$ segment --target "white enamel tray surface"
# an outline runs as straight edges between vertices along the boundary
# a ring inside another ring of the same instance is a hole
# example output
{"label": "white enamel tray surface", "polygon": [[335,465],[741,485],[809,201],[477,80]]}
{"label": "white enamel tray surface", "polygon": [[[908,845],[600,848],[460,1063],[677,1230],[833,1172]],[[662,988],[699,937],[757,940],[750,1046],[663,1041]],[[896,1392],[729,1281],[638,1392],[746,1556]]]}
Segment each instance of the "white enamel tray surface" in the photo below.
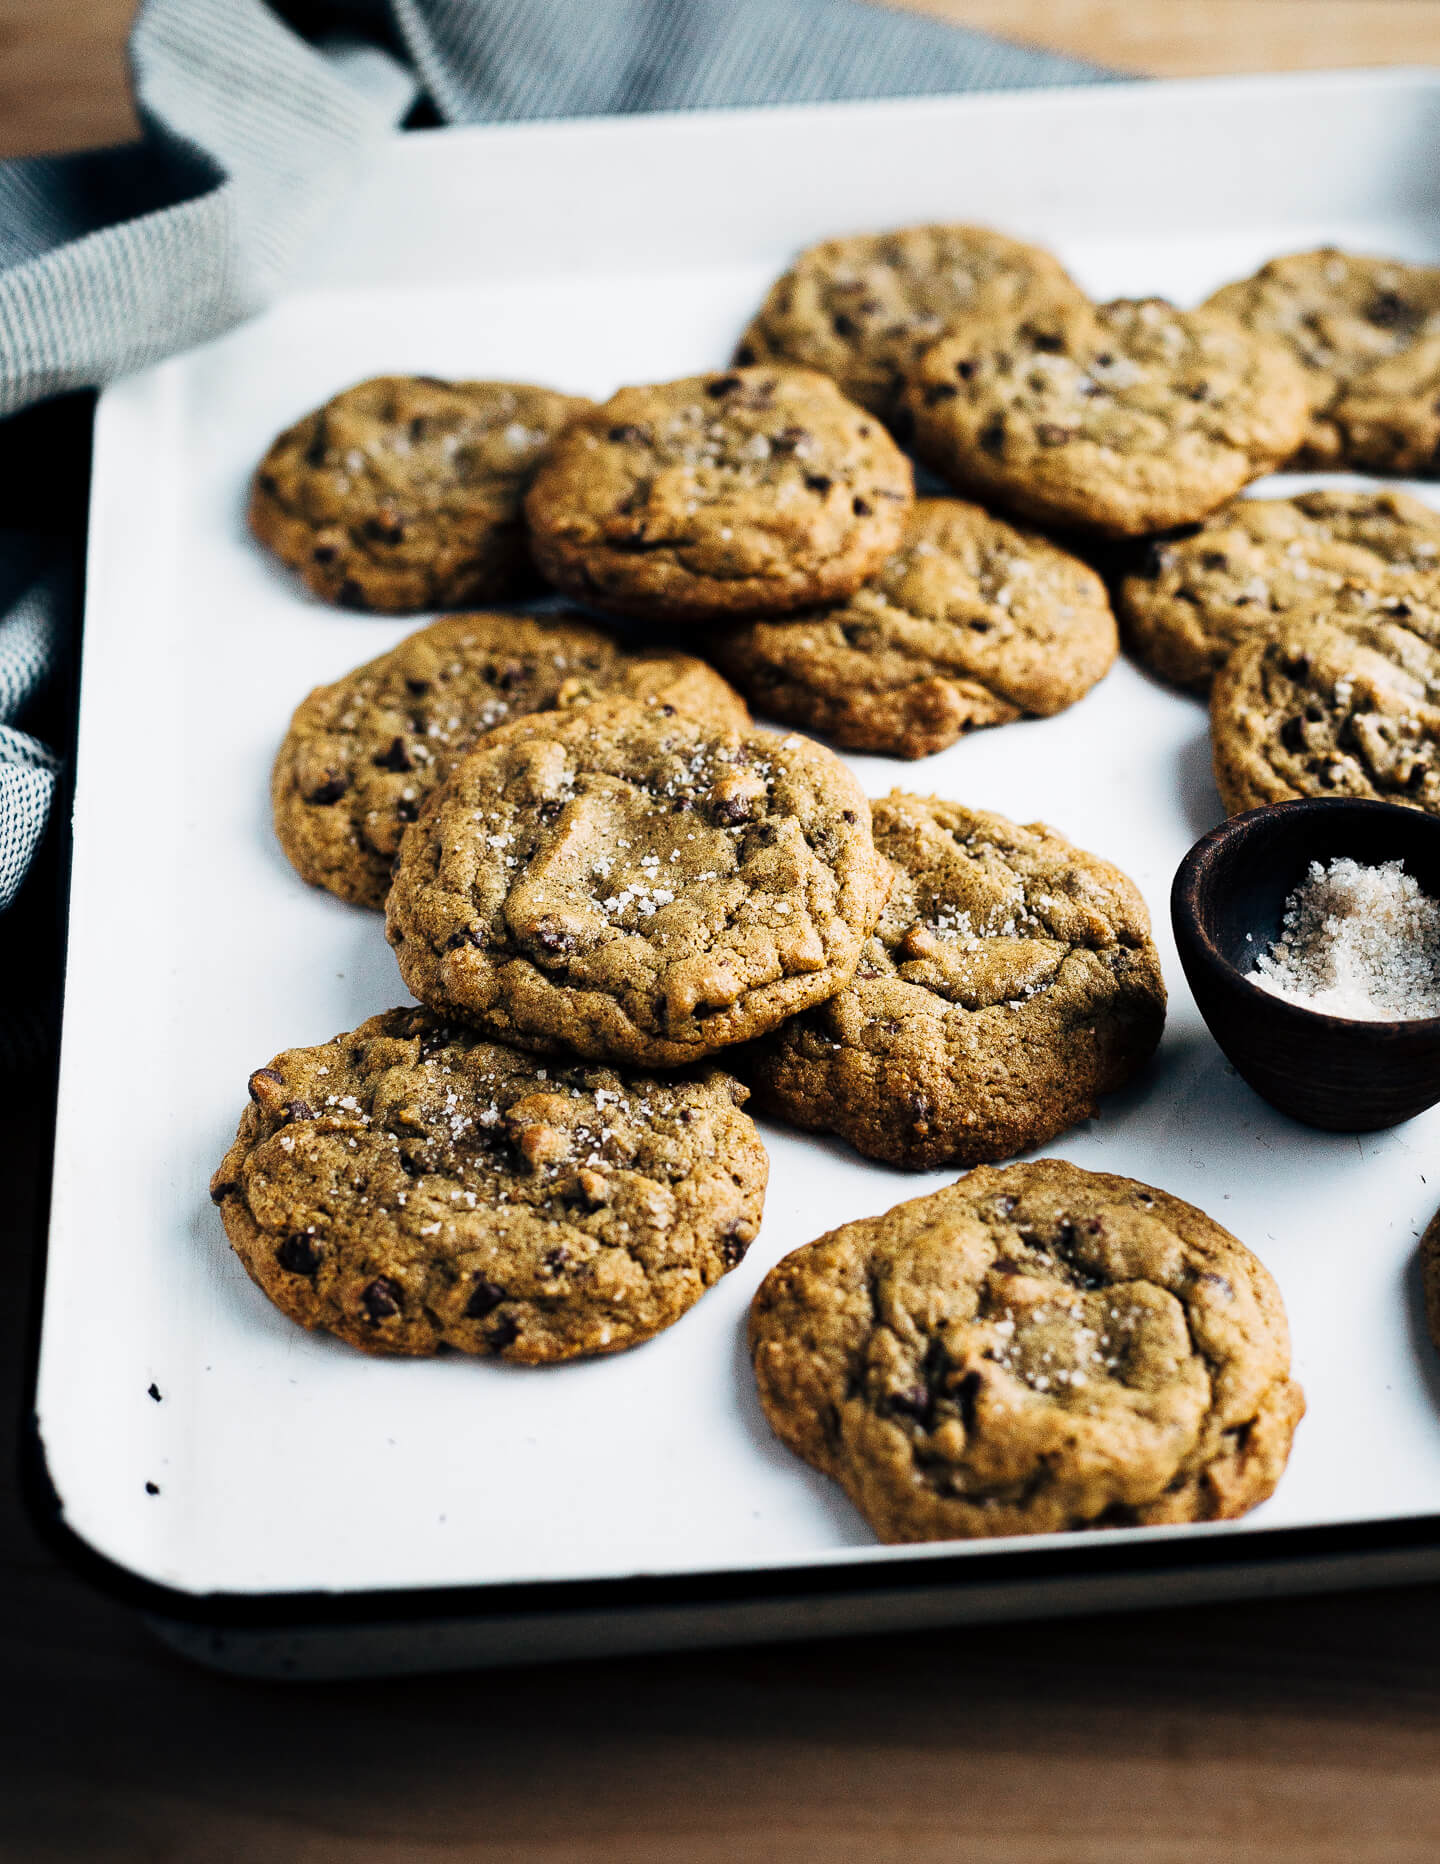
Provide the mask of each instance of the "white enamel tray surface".
{"label": "white enamel tray surface", "polygon": [[[309,275],[282,303],[235,333],[112,388],[100,405],[84,658],[60,1116],[37,1399],[42,1449],[69,1528],[132,1576],[192,1594],[370,1590],[929,1559],[957,1548],[880,1549],[840,1494],[772,1442],[755,1402],[742,1342],[746,1302],[772,1262],[826,1228],[946,1183],[868,1164],[839,1144],[764,1128],[773,1168],[763,1229],[746,1262],[662,1338],[617,1358],[555,1369],[371,1359],[281,1319],[241,1273],[205,1191],[243,1106],[247,1073],[282,1047],[320,1041],[405,998],[378,919],[304,887],[287,867],[268,829],[267,770],[292,708],[308,689],[389,646],[416,624],[345,615],[312,603],[247,540],[241,516],[248,472],[275,431],[343,385],[381,370],[528,378],[591,394],[720,365],[764,286],[795,248],[820,236],[921,220],[974,218],[1050,244],[1095,295],[1165,293],[1188,302],[1271,255],[1325,240],[1417,258],[1440,258],[1440,79],[1414,73],[1214,82],[450,132],[395,139],[337,224],[317,228]],[[1286,1123],[1234,1078],[1194,1012],[1168,935],[1167,888],[1183,851],[1219,818],[1202,710],[1125,664],[1064,717],[984,733],[925,763],[852,760],[871,794],[906,785],[1052,824],[1127,869],[1150,902],[1172,998],[1164,1046],[1144,1080],[1050,1150],[1083,1165],[1136,1175],[1197,1203],[1251,1244],[1282,1284],[1310,1409],[1277,1496],[1242,1523],[1171,1532],[1261,1537],[1273,1528],[1440,1513],[1440,1371],[1418,1321],[1414,1245],[1440,1198],[1440,1111],[1375,1137],[1325,1136]]]}

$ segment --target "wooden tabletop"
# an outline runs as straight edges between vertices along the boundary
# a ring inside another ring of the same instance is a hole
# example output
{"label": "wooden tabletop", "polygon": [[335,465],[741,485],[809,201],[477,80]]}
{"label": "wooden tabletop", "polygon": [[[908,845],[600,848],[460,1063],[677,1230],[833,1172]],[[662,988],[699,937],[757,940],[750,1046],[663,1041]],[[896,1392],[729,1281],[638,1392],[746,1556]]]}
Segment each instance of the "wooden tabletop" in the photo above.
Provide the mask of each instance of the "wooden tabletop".
{"label": "wooden tabletop", "polygon": [[[201,1859],[207,1864],[450,1864],[462,1858],[505,1864],[769,1864],[962,1864],[1429,1864],[1440,1855],[1440,1588],[377,1684],[283,1687],[228,1682],[171,1658],[132,1617],[55,1563],[7,1492],[0,1495],[0,1860],[99,1864]],[[925,0],[928,10],[1137,70],[1160,72],[1440,61],[1440,0]],[[0,155],[93,145],[135,133],[121,53],[132,0],[0,0]],[[0,1417],[7,1431],[18,1407],[26,1316],[24,1242],[34,1220],[34,1156],[43,1150],[43,1115],[25,1104],[0,1110],[0,1180],[9,1188],[8,1261],[0,1304]]]}

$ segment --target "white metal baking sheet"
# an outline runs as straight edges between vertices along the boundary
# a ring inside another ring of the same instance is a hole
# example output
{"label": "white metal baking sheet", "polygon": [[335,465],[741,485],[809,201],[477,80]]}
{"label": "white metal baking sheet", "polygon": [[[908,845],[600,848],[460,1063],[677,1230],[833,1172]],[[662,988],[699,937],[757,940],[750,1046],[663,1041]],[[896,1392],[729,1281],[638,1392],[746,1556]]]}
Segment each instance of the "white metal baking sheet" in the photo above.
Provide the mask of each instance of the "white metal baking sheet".
{"label": "white metal baking sheet", "polygon": [[[832,1224],[927,1191],[954,1174],[907,1175],[862,1161],[841,1144],[764,1127],[773,1166],[764,1226],[747,1260],[666,1335],[619,1358],[558,1368],[374,1360],[287,1323],[250,1285],[228,1248],[205,1187],[241,1112],[247,1073],[281,1047],[323,1040],[405,997],[377,918],[300,885],[268,829],[267,768],[299,697],[419,625],[352,616],[314,604],[245,537],[246,478],[273,432],[348,382],[381,370],[529,378],[592,394],[721,364],[766,283],[795,248],[825,233],[933,218],[975,218],[1050,243],[1096,295],[1157,292],[1191,300],[1270,255],[1328,238],[1361,249],[1440,258],[1440,80],[1412,73],[1227,81],[424,134],[395,140],[314,252],[304,284],[241,330],[111,388],[99,409],[83,675],[60,1115],[36,1404],[45,1461],[68,1527],[135,1577],[191,1594],[346,1591],[926,1559],[958,1548],[881,1549],[838,1492],[776,1445],[759,1415],[742,1343],[746,1302],[772,1262]],[[1168,884],[1185,848],[1218,819],[1203,710],[1126,664],[1063,717],[984,733],[920,764],[852,758],[870,793],[914,787],[1052,824],[1134,875],[1151,906],[1172,996],[1157,1065],[1049,1152],[1153,1182],[1203,1206],[1255,1249],[1282,1283],[1310,1410],[1277,1495],[1242,1523],[1172,1532],[1253,1536],[1272,1528],[1440,1513],[1440,1367],[1419,1320],[1414,1240],[1440,1200],[1440,1109],[1384,1135],[1323,1136],[1276,1116],[1234,1077],[1194,1012],[1168,933]],[[965,1548],[978,1563],[1012,1542]]]}

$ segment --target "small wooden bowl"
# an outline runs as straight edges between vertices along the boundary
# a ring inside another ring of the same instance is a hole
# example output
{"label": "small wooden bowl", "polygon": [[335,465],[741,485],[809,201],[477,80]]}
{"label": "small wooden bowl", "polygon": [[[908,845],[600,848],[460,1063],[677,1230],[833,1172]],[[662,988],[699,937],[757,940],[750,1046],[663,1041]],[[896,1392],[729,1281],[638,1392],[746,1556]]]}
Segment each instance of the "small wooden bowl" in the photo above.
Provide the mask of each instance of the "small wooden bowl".
{"label": "small wooden bowl", "polygon": [[1339,799],[1301,799],[1260,808],[1231,818],[1195,843],[1176,873],[1171,896],[1172,922],[1185,975],[1211,1034],[1245,1080],[1275,1108],[1309,1125],[1335,1131],[1368,1131],[1393,1126],[1440,1101],[1440,1017],[1399,1021],[1362,1021],[1312,1011],[1263,991],[1243,975],[1279,936],[1285,899],[1304,880],[1309,863],[1347,856],[1371,865],[1399,858],[1425,894],[1440,900],[1440,820],[1420,811],[1380,802]]}

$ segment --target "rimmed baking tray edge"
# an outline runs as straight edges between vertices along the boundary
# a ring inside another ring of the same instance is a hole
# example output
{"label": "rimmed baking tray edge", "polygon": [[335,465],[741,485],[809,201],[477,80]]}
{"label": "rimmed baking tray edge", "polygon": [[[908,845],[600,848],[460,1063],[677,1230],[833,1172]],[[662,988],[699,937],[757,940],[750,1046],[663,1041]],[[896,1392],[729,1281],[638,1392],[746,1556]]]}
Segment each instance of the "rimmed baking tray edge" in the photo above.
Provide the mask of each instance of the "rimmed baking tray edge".
{"label": "rimmed baking tray edge", "polygon": [[[33,1287],[26,1385],[29,1409],[21,1446],[21,1489],[35,1524],[52,1551],[89,1583],[139,1611],[162,1639],[191,1659],[240,1674],[297,1678],[409,1672],[1066,1614],[1420,1582],[1440,1576],[1440,1515],[1269,1529],[1235,1537],[1198,1528],[1124,1541],[1102,1533],[1042,1539],[987,1555],[982,1571],[969,1551],[926,1558],[610,1578],[332,1592],[200,1593],[164,1585],[107,1557],[71,1526],[50,1472],[35,1407],[47,1249],[43,1237]],[[1289,93],[1343,86],[1440,89],[1440,71],[1404,68],[1175,81],[1166,91],[1217,95],[1277,87]],[[1081,108],[1159,85],[1146,83],[908,100],[915,108],[1032,109],[1059,102]],[[506,137],[601,125],[621,135],[701,113],[503,126]],[[783,113],[864,111],[895,105],[888,101],[786,106]],[[775,110],[702,113],[708,117],[776,116]],[[66,935],[68,897],[59,903],[57,933]],[[494,132],[459,129],[430,133],[438,137]],[[68,878],[70,823],[62,826]]]}

